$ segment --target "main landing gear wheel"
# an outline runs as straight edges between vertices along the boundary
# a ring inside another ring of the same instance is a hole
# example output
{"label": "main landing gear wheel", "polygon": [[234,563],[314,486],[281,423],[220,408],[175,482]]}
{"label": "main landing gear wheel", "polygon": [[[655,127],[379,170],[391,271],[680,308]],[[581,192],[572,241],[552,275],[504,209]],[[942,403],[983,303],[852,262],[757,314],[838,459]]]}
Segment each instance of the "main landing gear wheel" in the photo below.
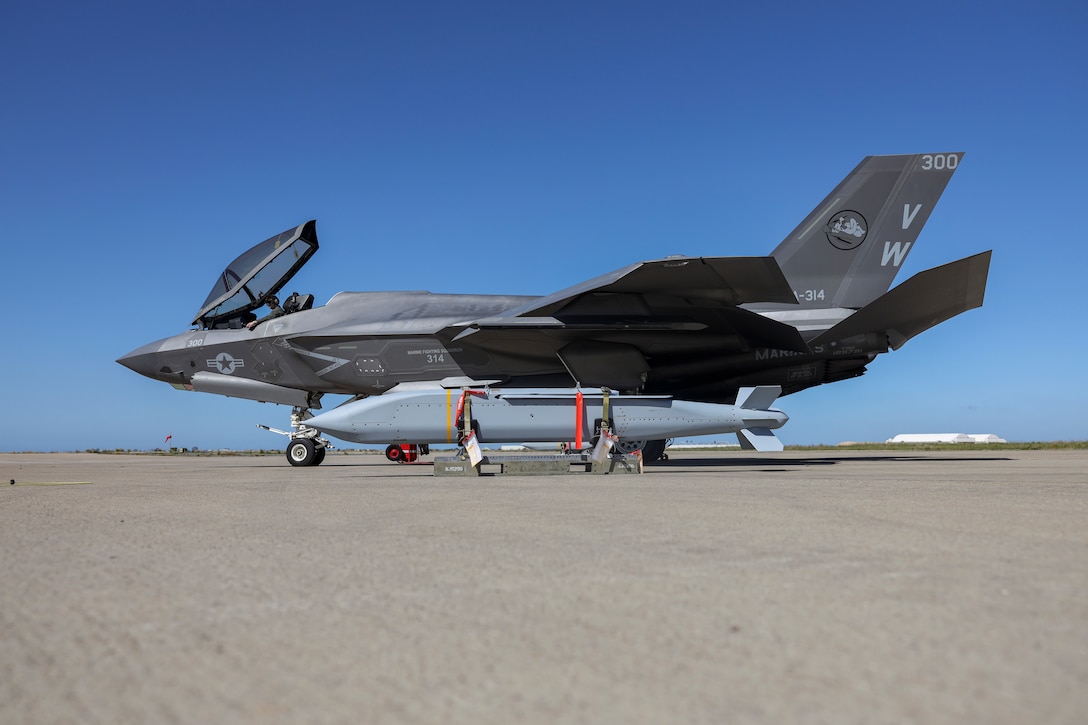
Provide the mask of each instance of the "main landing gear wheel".
{"label": "main landing gear wheel", "polygon": [[286,452],[287,459],[292,466],[310,466],[319,465],[324,459],[326,450],[324,446],[318,446],[311,439],[305,438],[299,438],[291,441],[287,447]]}

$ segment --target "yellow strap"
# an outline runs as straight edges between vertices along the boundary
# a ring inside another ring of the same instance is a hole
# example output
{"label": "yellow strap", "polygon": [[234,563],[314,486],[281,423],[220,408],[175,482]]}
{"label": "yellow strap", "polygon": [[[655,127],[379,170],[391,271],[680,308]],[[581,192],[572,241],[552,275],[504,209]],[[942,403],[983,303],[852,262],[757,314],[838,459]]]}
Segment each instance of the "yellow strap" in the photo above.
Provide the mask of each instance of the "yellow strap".
{"label": "yellow strap", "polygon": [[452,442],[453,439],[452,434],[453,422],[452,389],[447,388],[447,418],[446,422],[447,438],[447,442]]}
{"label": "yellow strap", "polygon": [[465,390],[463,393],[464,397],[463,418],[464,422],[463,429],[463,437],[467,439],[471,431],[471,400],[472,396],[469,390]]}

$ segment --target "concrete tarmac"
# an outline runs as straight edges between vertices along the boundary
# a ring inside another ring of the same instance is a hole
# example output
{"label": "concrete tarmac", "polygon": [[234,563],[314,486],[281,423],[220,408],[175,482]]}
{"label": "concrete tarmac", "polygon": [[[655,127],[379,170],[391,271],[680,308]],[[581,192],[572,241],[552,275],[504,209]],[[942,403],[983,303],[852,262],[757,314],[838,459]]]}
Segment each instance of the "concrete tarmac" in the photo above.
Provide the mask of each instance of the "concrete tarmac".
{"label": "concrete tarmac", "polygon": [[640,476],[434,478],[430,466],[393,465],[380,456],[331,454],[319,468],[294,469],[281,457],[0,454],[0,723],[406,722],[410,723],[613,722],[1082,723],[1088,721],[1088,451],[956,451],[944,453],[792,452],[755,457],[743,452],[678,453]]}

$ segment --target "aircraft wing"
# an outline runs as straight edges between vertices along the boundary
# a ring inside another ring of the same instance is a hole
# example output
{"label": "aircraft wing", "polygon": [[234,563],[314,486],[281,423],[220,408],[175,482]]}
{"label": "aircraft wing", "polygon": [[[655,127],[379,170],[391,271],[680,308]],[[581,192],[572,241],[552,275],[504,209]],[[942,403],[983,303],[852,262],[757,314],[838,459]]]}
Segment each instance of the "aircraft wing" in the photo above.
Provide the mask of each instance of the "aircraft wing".
{"label": "aircraft wing", "polygon": [[502,362],[503,368],[514,374],[541,371],[560,360],[583,384],[606,384],[619,388],[635,387],[656,362],[694,357],[714,358],[733,351],[764,347],[808,353],[809,348],[795,328],[738,306],[750,302],[796,303],[796,297],[773,257],[676,257],[635,264],[526,303],[495,316],[476,319],[441,331],[441,337],[485,351]]}
{"label": "aircraft wing", "polygon": [[807,351],[807,347],[795,328],[742,309],[739,305],[750,302],[796,303],[796,297],[773,257],[678,257],[635,264],[537,299],[493,317],[474,320],[452,336],[460,340],[471,335],[473,344],[482,344],[485,336],[478,336],[479,331],[516,330],[566,331],[570,336],[580,337],[590,333],[627,332],[635,333],[708,331],[731,335],[740,347],[773,347],[786,350]]}
{"label": "aircraft wing", "polygon": [[550,316],[565,311],[567,315],[592,314],[591,310],[574,305],[589,295],[598,300],[605,295],[664,295],[682,297],[696,304],[737,305],[750,302],[775,302],[796,304],[796,297],[774,258],[769,257],[676,257],[637,263],[535,300],[519,308],[511,309],[503,316]]}
{"label": "aircraft wing", "polygon": [[886,333],[891,348],[898,349],[912,337],[958,314],[982,306],[992,250],[921,272],[894,288],[812,340],[810,344],[815,346],[868,333]]}

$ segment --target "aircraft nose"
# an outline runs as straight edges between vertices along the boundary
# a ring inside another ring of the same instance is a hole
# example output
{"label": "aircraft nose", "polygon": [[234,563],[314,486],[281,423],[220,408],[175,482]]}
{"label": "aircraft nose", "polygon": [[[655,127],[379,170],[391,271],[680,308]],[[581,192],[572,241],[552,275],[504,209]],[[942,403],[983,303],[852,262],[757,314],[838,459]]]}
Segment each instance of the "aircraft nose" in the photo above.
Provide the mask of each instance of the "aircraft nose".
{"label": "aircraft nose", "polygon": [[153,372],[155,368],[156,354],[145,350],[146,346],[128,353],[115,361],[135,372],[148,377],[154,377]]}
{"label": "aircraft nose", "polygon": [[120,364],[141,375],[158,380],[177,380],[177,373],[169,369],[164,363],[162,352],[162,341],[142,346],[115,360]]}

